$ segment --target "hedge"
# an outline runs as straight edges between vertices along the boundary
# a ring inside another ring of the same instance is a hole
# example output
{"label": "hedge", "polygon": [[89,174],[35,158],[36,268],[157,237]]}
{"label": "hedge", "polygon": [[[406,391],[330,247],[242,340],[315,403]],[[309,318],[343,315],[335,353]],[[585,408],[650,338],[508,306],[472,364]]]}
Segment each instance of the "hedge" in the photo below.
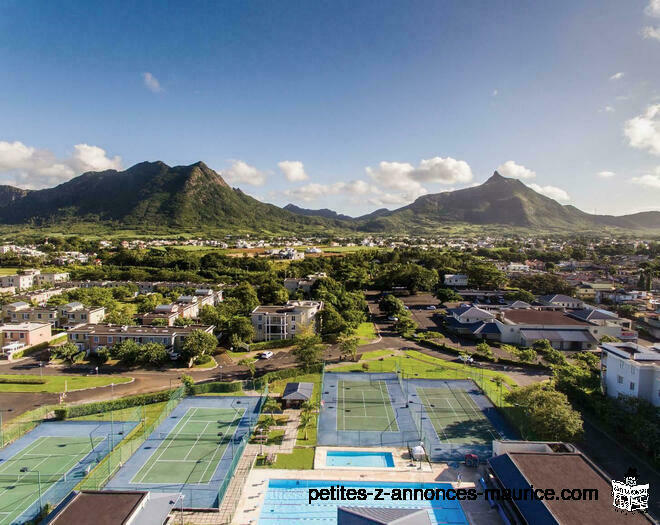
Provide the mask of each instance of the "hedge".
{"label": "hedge", "polygon": [[243,384],[240,380],[235,382],[214,382],[195,384],[193,387],[193,394],[198,395],[208,393],[223,393],[238,392],[242,391]]}
{"label": "hedge", "polygon": [[165,390],[163,391],[138,395],[106,401],[97,402],[79,405],[73,405],[55,409],[55,416],[57,420],[62,420],[94,414],[160,402],[169,401],[174,390]]}
{"label": "hedge", "polygon": [[294,345],[294,341],[290,339],[282,339],[280,340],[275,340],[253,343],[249,345],[249,351],[255,351],[286,347]]}
{"label": "hedge", "polygon": [[23,357],[45,349],[50,346],[52,341],[47,341],[25,348],[24,348],[19,351],[12,354],[12,360],[18,359]]}
{"label": "hedge", "polygon": [[29,378],[18,376],[14,378],[0,378],[0,384],[45,384],[47,380],[39,378]]}

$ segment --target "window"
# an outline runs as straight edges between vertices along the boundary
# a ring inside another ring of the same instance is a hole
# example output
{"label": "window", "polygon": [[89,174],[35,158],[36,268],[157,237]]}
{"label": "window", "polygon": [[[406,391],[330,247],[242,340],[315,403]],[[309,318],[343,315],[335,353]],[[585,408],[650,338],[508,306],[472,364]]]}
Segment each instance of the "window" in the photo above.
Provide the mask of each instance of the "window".
{"label": "window", "polygon": [[112,336],[108,336],[107,338],[107,342],[110,343],[114,342],[113,341],[113,337]]}
{"label": "window", "polygon": [[631,363],[630,368],[631,375],[634,375],[635,373],[635,369],[634,364],[633,366]]}
{"label": "window", "polygon": [[258,321],[262,321],[262,315],[258,315]]}
{"label": "window", "polygon": [[42,318],[42,314],[40,312],[38,315],[37,313],[37,318],[40,319]]}
{"label": "window", "polygon": [[630,382],[630,390],[634,390],[635,388],[635,384],[634,382]]}
{"label": "window", "polygon": [[294,323],[295,322],[296,318],[294,314],[292,317],[291,315],[291,319]]}
{"label": "window", "polygon": [[623,377],[621,375],[617,375],[617,382],[618,384],[622,384],[623,382]]}
{"label": "window", "polygon": [[25,333],[20,333],[19,335],[20,339],[24,339],[25,337]]}
{"label": "window", "polygon": [[619,361],[619,368],[622,369],[624,368],[624,364],[623,361]]}
{"label": "window", "polygon": [[99,342],[99,337],[97,336],[94,337],[94,342],[97,343]]}
{"label": "window", "polygon": [[258,330],[262,330],[263,326],[262,324],[258,324]]}

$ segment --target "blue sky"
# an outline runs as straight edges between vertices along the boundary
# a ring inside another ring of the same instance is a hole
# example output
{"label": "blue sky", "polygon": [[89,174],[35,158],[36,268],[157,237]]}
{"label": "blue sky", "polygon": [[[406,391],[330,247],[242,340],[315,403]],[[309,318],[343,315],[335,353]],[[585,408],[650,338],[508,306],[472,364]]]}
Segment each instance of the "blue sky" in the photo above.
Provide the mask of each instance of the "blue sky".
{"label": "blue sky", "polygon": [[590,212],[619,214],[660,208],[660,0],[599,0],[542,2],[504,1],[410,1],[114,2],[4,0],[0,5],[0,182],[31,188],[52,186],[90,169],[125,168],[144,160],[161,160],[174,166],[203,160],[234,185],[263,200],[281,205],[291,202],[310,208],[327,207],[354,214],[404,205],[420,195],[481,184],[497,168],[547,194]]}

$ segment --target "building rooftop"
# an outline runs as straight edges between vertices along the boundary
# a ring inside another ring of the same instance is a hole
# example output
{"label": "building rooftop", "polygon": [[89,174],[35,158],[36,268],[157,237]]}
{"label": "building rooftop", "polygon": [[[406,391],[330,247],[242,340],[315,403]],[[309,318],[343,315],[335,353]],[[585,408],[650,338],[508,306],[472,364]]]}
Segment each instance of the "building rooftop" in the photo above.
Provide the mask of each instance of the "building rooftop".
{"label": "building rooftop", "polygon": [[[598,490],[598,500],[583,501],[542,500],[521,500],[512,502],[528,523],[567,523],[598,524],[619,523],[622,518],[613,505],[610,494],[612,490],[611,481],[580,453],[566,453],[542,452],[538,453],[510,452],[487,460],[489,465],[505,488],[514,489],[525,489],[531,486],[554,490],[559,495],[564,488],[592,488]],[[625,521],[634,524],[645,524],[652,523],[644,515],[637,513],[627,513]]]}
{"label": "building rooftop", "polygon": [[627,342],[623,343],[605,343],[600,345],[601,352],[603,351],[614,354],[620,357],[636,361],[656,362],[660,363],[660,346],[656,345],[648,347],[633,343]]}
{"label": "building rooftop", "polygon": [[129,334],[132,335],[148,335],[152,336],[161,335],[173,335],[189,333],[195,330],[211,331],[213,327],[204,325],[174,326],[160,326],[144,325],[138,326],[116,325],[101,323],[97,324],[82,324],[70,329],[69,332],[74,332],[101,335]]}
{"label": "building rooftop", "polygon": [[515,309],[513,310],[507,310],[503,312],[503,319],[505,323],[510,324],[545,325],[565,325],[588,326],[589,324],[569,316],[564,312],[552,310]]}
{"label": "building rooftop", "polygon": [[50,523],[52,525],[65,525],[69,524],[84,525],[122,525],[129,522],[131,518],[148,494],[147,492],[84,491],[75,495]]}
{"label": "building rooftop", "polygon": [[6,331],[17,330],[15,331],[25,330],[30,331],[39,329],[45,327],[50,327],[50,323],[26,322],[21,323],[7,323],[0,325],[0,331]]}
{"label": "building rooftop", "polygon": [[311,399],[313,392],[314,384],[310,382],[292,382],[286,384],[284,391],[282,395],[282,399],[293,400],[307,400]]}

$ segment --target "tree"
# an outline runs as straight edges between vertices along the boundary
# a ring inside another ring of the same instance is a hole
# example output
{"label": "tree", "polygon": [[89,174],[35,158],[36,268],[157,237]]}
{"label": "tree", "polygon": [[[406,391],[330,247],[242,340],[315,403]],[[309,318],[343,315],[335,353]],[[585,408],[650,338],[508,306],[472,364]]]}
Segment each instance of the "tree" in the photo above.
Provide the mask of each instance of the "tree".
{"label": "tree", "polygon": [[106,347],[101,347],[96,349],[95,355],[96,361],[99,365],[106,363],[110,358],[110,352],[108,348]]}
{"label": "tree", "polygon": [[406,335],[411,333],[415,331],[417,327],[416,323],[413,321],[409,315],[405,315],[400,317],[396,324],[396,331],[401,335]]}
{"label": "tree", "polygon": [[342,355],[346,356],[350,356],[353,361],[357,361],[357,351],[359,344],[359,338],[356,336],[343,334],[345,335],[341,335],[338,341],[338,346]]}
{"label": "tree", "polygon": [[346,323],[342,317],[335,308],[328,304],[324,308],[320,313],[321,327],[321,334],[326,337],[338,334],[346,329]]}
{"label": "tree", "polygon": [[489,345],[485,342],[482,342],[476,345],[476,351],[477,353],[486,357],[489,359],[493,359],[494,357],[492,350]]}
{"label": "tree", "polygon": [[266,304],[277,305],[286,303],[289,298],[289,294],[286,288],[276,281],[270,281],[261,285],[258,290],[258,296],[261,301],[261,304]]}
{"label": "tree", "polygon": [[512,301],[523,301],[529,303],[533,302],[535,300],[535,296],[530,292],[522,289],[517,290],[508,292],[505,295],[505,299]]}
{"label": "tree", "polygon": [[191,318],[181,317],[177,317],[174,321],[174,326],[182,327],[187,326],[188,326],[195,323],[194,322]]}
{"label": "tree", "polygon": [[217,340],[213,334],[200,330],[193,330],[186,338],[181,347],[181,356],[188,361],[188,366],[191,366],[196,358],[206,354],[212,354],[217,347]]}
{"label": "tree", "polygon": [[183,384],[186,395],[190,395],[194,393],[194,380],[191,376],[184,374],[181,377],[182,384]]}
{"label": "tree", "polygon": [[462,297],[455,291],[449,288],[438,288],[435,292],[436,298],[442,303],[453,301],[461,301]]}
{"label": "tree", "polygon": [[242,358],[238,363],[239,366],[243,366],[247,367],[249,372],[252,379],[254,378],[256,372],[256,368],[254,360],[251,358]]}
{"label": "tree", "polygon": [[259,298],[253,286],[247,282],[242,282],[232,289],[227,291],[228,298],[229,297],[237,300],[237,304],[239,305],[240,313],[246,316],[250,314],[255,307],[259,305]]}
{"label": "tree", "polygon": [[235,316],[230,319],[228,326],[227,333],[229,337],[235,336],[240,341],[250,343],[253,339],[255,334],[251,319],[243,316]]}
{"label": "tree", "polygon": [[112,348],[112,352],[115,357],[127,366],[132,366],[136,364],[140,361],[141,345],[131,339],[128,339],[115,344]]}
{"label": "tree", "polygon": [[390,294],[386,294],[379,302],[379,307],[382,312],[389,316],[400,314],[401,312],[405,311],[405,309],[402,301]]}
{"label": "tree", "polygon": [[74,363],[78,355],[81,351],[73,342],[67,342],[53,349],[53,352],[57,358],[62,360],[70,364]]}
{"label": "tree", "polygon": [[507,401],[524,409],[531,431],[535,439],[561,441],[574,441],[579,439],[583,433],[582,419],[579,413],[573,409],[566,395],[558,391],[549,383],[537,383],[526,387],[518,387],[505,395]]}
{"label": "tree", "polygon": [[105,322],[112,324],[121,325],[126,325],[131,326],[136,324],[136,321],[133,317],[128,309],[127,310],[128,305],[125,307],[118,308],[106,315]]}
{"label": "tree", "polygon": [[292,352],[304,369],[307,370],[316,364],[320,362],[321,354],[322,350],[321,339],[314,331],[313,327],[308,325],[302,327],[295,339],[295,345]]}
{"label": "tree", "polygon": [[307,440],[308,438],[308,429],[309,425],[313,422],[314,418],[313,414],[310,412],[303,411],[300,416],[300,426],[304,433],[304,439]]}
{"label": "tree", "polygon": [[280,412],[280,406],[277,400],[271,397],[268,397],[262,408],[262,411],[266,412],[272,415],[276,412]]}
{"label": "tree", "polygon": [[147,343],[142,345],[139,360],[141,363],[153,366],[159,366],[167,362],[169,356],[164,345],[157,343]]}

